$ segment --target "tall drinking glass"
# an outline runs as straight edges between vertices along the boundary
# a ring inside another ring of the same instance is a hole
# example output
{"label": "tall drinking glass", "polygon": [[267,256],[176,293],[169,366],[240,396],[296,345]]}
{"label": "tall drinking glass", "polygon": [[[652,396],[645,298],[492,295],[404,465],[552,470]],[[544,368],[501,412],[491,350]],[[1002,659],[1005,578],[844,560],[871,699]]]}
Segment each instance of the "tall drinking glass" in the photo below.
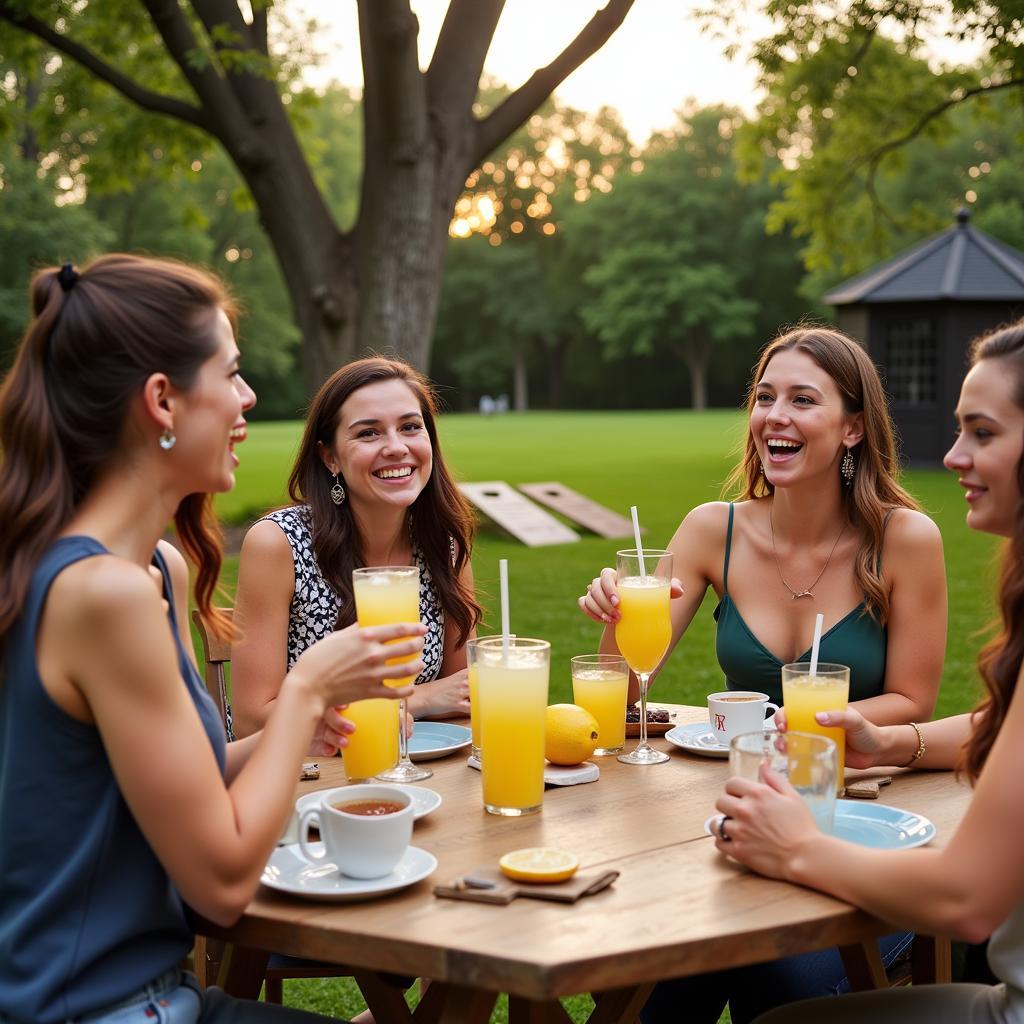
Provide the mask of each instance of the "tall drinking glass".
{"label": "tall drinking glass", "polygon": [[[358,624],[362,627],[419,621],[419,567],[399,566],[359,568],[353,571],[353,586]],[[407,738],[405,733],[406,701],[403,697],[399,702],[398,747],[398,761],[394,766],[377,773],[376,778],[384,781],[405,783],[418,781],[431,777],[433,773],[412,763],[408,756]],[[384,681],[386,685],[396,688],[404,687],[414,680],[413,676]],[[389,660],[387,664],[416,660],[416,654]]]}
{"label": "tall drinking glass", "polygon": [[506,647],[499,637],[476,642],[475,662],[478,678],[478,698],[481,728],[481,756],[484,809],[495,815],[518,816],[538,812],[543,804],[545,723],[548,694],[550,643],[541,640],[513,636]]}
{"label": "tall drinking glass", "polygon": [[625,659],[621,655],[605,654],[572,656],[571,665],[574,703],[590,712],[598,723],[598,740],[594,753],[598,755],[618,754],[625,746],[625,715],[628,687],[628,670]]}
{"label": "tall drinking glass", "polygon": [[656,549],[644,550],[642,557],[634,548],[617,552],[617,585],[620,619],[615,628],[616,643],[630,668],[638,678],[640,695],[640,741],[632,752],[618,755],[618,760],[630,764],[654,764],[669,761],[668,754],[652,749],[647,740],[646,702],[649,678],[664,656],[671,640],[670,595],[672,571],[672,552]]}
{"label": "tall drinking glass", "polygon": [[501,634],[491,635],[492,636],[478,637],[467,642],[466,646],[467,658],[468,681],[470,700],[471,733],[472,739],[471,756],[481,759],[481,753],[479,695],[479,689],[477,663],[477,646],[495,641],[501,642]]}
{"label": "tall drinking glass", "polygon": [[782,668],[782,681],[784,705],[788,730],[825,736],[834,741],[837,758],[837,787],[842,788],[844,777],[845,753],[845,731],[840,728],[830,728],[820,725],[815,718],[816,712],[845,710],[848,706],[850,667],[833,663],[818,662],[814,676],[810,676],[810,662],[785,664]]}
{"label": "tall drinking glass", "polygon": [[398,733],[400,726],[399,701],[386,698],[376,698],[353,702],[346,707],[344,714],[356,727],[356,731],[348,736],[348,743],[342,750],[343,765],[347,779],[351,782],[371,780],[380,773],[394,767],[398,760],[399,748]]}

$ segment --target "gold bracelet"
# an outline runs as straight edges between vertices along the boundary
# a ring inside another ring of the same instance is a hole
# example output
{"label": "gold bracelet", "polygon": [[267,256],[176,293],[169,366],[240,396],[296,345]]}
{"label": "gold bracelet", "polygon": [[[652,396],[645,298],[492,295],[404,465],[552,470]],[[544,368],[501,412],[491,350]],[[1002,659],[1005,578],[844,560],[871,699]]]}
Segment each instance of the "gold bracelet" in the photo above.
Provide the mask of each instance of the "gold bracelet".
{"label": "gold bracelet", "polygon": [[915,764],[926,752],[926,746],[920,726],[914,722],[907,723],[913,728],[917,736],[918,742],[918,747],[914,754],[904,767],[909,767]]}

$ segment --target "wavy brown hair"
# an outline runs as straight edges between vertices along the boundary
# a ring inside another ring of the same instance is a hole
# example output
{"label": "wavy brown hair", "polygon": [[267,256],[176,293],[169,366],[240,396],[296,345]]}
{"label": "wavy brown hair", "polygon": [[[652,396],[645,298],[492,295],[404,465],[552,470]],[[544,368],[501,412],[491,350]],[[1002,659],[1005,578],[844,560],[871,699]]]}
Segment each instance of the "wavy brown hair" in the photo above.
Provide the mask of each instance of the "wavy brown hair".
{"label": "wavy brown hair", "polygon": [[[33,316],[0,393],[0,646],[21,612],[36,564],[74,514],[119,446],[131,403],[151,373],[165,372],[177,388],[188,390],[202,364],[216,351],[215,316],[222,309],[234,323],[235,308],[220,282],[210,274],[177,261],[113,254],[98,258],[82,270],[65,291],[58,267],[39,270],[30,286]],[[173,516],[183,548],[196,568],[195,595],[198,608],[216,630],[226,634],[225,621],[210,607],[221,564],[220,538],[208,495],[192,494],[182,501]]]}
{"label": "wavy brown hair", "polygon": [[460,578],[470,558],[475,519],[445,465],[436,428],[437,399],[430,381],[405,362],[394,358],[372,357],[353,362],[336,371],[319,389],[309,409],[303,438],[289,479],[288,492],[294,502],[307,504],[311,511],[312,543],[319,570],[340,600],[337,629],[356,621],[351,570],[365,565],[362,539],[348,501],[337,507],[329,497],[333,481],[318,453],[318,443],[333,449],[343,403],[358,389],[373,383],[400,379],[416,397],[432,449],[433,465],[429,480],[411,507],[411,530],[433,579],[445,616],[457,626],[459,646],[465,643],[483,614],[471,589]]}
{"label": "wavy brown hair", "polygon": [[[863,414],[864,438],[850,450],[856,464],[853,484],[847,488],[836,475],[849,521],[862,537],[853,571],[859,589],[864,593],[867,612],[883,626],[888,617],[889,595],[879,569],[886,517],[895,508],[919,509],[919,505],[897,482],[899,463],[892,424],[884,391],[876,368],[863,347],[840,332],[820,326],[802,326],[782,334],[764,347],[752,377],[746,402],[748,417],[756,402],[757,387],[773,357],[780,352],[794,350],[808,355],[836,383],[847,415]],[[761,499],[774,493],[774,486],[764,477],[752,434],[748,431],[741,459],[725,484],[725,492],[740,500]]]}
{"label": "wavy brown hair", "polygon": [[[987,690],[986,696],[972,714],[972,733],[963,750],[959,766],[974,783],[977,779],[1006,717],[1024,660],[1024,500],[1020,500],[1016,509],[1012,533],[1008,539],[1003,557],[999,593],[1001,628],[997,636],[982,649],[978,657],[978,669]],[[971,350],[972,366],[986,359],[1000,359],[1013,383],[1012,397],[1017,406],[1024,410],[1024,320],[976,339]],[[1019,493],[1024,499],[1024,453],[1015,468]]]}

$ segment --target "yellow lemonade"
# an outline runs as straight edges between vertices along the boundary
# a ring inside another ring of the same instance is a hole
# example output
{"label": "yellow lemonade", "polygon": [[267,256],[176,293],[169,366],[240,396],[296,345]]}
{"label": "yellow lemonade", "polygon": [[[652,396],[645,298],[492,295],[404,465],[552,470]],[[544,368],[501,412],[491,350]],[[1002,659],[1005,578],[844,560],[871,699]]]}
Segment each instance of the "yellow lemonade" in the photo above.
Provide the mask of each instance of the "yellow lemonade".
{"label": "yellow lemonade", "polygon": [[473,750],[478,752],[481,748],[480,733],[479,689],[479,677],[476,665],[471,663],[468,668],[468,686],[469,686],[472,745]]}
{"label": "yellow lemonade", "polygon": [[545,718],[548,695],[548,669],[547,652],[517,651],[513,648],[509,653],[507,664],[503,664],[500,653],[482,658],[477,665],[483,792],[485,807],[493,813],[517,815],[540,809],[543,800],[545,756]]}
{"label": "yellow lemonade", "polygon": [[845,709],[848,703],[849,691],[848,675],[831,678],[813,677],[806,674],[789,678],[783,673],[783,694],[787,730],[822,735],[835,741],[837,752],[837,786],[842,788],[845,747],[845,730],[838,728],[827,728],[816,722],[815,715],[819,712]]}
{"label": "yellow lemonade", "polygon": [[628,672],[596,667],[581,668],[574,666],[572,674],[574,703],[590,712],[597,721],[599,733],[595,753],[615,753],[623,747],[625,742],[625,717],[628,681]]}
{"label": "yellow lemonade", "polygon": [[[357,573],[353,581],[358,624],[362,627],[384,625],[406,622],[419,622],[419,587],[418,572],[411,568],[405,573],[399,572],[361,575]],[[414,681],[413,676],[396,679],[385,680],[386,685],[396,688],[405,686]],[[410,655],[402,658],[388,660],[387,665],[414,660],[420,655]]]}
{"label": "yellow lemonade", "polygon": [[671,638],[670,601],[670,585],[668,579],[652,576],[644,578],[637,576],[619,579],[617,585],[621,618],[615,628],[616,645],[634,672],[650,673],[656,668],[667,649]]}
{"label": "yellow lemonade", "polygon": [[348,744],[342,751],[343,762],[346,775],[349,780],[368,779],[394,766],[398,757],[399,701],[383,698],[352,702],[342,714],[356,725],[357,731],[348,736]]}

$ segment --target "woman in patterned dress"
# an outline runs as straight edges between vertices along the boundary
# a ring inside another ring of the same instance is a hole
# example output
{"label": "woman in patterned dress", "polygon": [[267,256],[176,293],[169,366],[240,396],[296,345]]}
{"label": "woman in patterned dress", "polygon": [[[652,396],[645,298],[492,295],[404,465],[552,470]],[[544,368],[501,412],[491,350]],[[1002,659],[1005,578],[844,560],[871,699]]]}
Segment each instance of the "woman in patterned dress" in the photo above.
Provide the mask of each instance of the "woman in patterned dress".
{"label": "woman in patterned dress", "polygon": [[375,357],[352,362],[334,373],[320,389],[311,406],[301,447],[289,479],[289,494],[294,504],[260,519],[248,532],[241,551],[235,613],[240,636],[232,651],[234,715],[238,733],[244,736],[261,728],[276,701],[281,678],[305,649],[330,632],[356,621],[351,570],[370,565],[420,566],[420,619],[428,628],[422,655],[425,668],[407,705],[415,718],[469,713],[465,647],[481,615],[474,594],[470,560],[473,517],[442,459],[436,428],[436,401],[429,381],[401,360]]}

